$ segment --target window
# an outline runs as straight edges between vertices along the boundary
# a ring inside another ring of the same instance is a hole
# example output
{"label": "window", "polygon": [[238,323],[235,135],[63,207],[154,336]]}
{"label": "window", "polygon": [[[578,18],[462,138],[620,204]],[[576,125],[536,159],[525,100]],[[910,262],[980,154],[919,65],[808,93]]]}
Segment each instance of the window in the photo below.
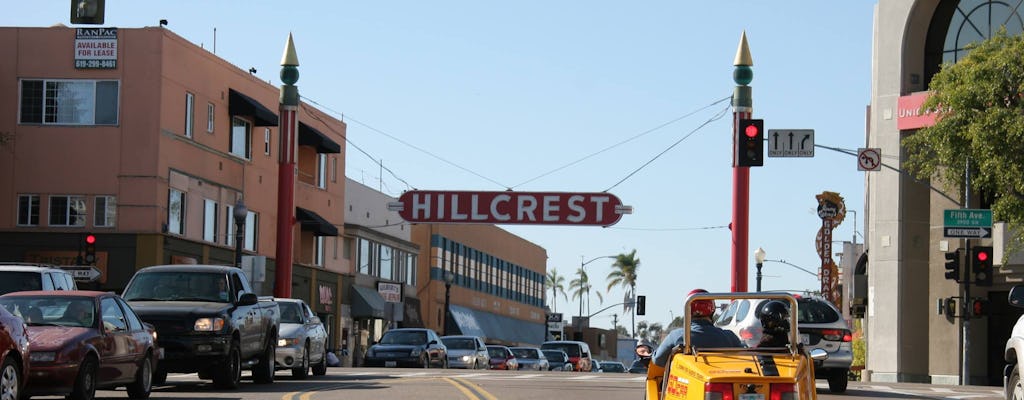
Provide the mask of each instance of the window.
{"label": "window", "polygon": [[383,279],[390,280],[393,278],[392,259],[393,261],[392,249],[390,246],[384,245],[380,245],[380,277]]}
{"label": "window", "polygon": [[336,184],[337,180],[337,170],[338,158],[336,157],[332,157],[331,160],[331,182]]}
{"label": "window", "polygon": [[106,332],[124,332],[128,330],[128,327],[126,319],[120,307],[113,298],[107,298],[101,299],[101,314],[103,327]]}
{"label": "window", "polygon": [[256,236],[258,231],[257,226],[258,219],[256,213],[252,211],[249,211],[246,218],[245,227],[245,234],[243,246],[245,250],[256,251]]}
{"label": "window", "polygon": [[313,253],[313,265],[324,266],[324,236],[314,236],[314,240],[313,242],[314,246]]}
{"label": "window", "polygon": [[215,105],[212,103],[208,103],[207,108],[208,119],[207,120],[207,133],[214,133],[214,125]]}
{"label": "window", "polygon": [[358,272],[364,274],[370,274],[370,243],[368,240],[360,238],[358,241],[358,255],[357,253]]}
{"label": "window", "polygon": [[38,194],[28,194],[26,195],[19,195],[18,206],[18,216],[17,225],[22,226],[39,226],[40,199]]}
{"label": "window", "polygon": [[326,180],[327,176],[326,172],[327,162],[327,154],[318,154],[317,187],[321,189],[326,189]]}
{"label": "window", "polygon": [[204,222],[203,239],[209,242],[217,242],[217,228],[218,217],[217,213],[218,209],[216,201],[204,199]]}
{"label": "window", "polygon": [[173,234],[184,235],[184,227],[186,207],[185,196],[183,192],[175,189],[170,189],[168,208],[168,232]]}
{"label": "window", "polygon": [[81,196],[50,196],[49,221],[49,226],[85,226],[86,218],[86,209],[85,198]]}
{"label": "window", "polygon": [[230,153],[243,158],[249,159],[251,156],[251,123],[243,119],[232,117],[232,126],[230,148]]}
{"label": "window", "polygon": [[112,196],[95,196],[95,202],[94,213],[95,213],[93,225],[97,227],[114,227],[116,220],[116,197]]}
{"label": "window", "polygon": [[186,91],[185,106],[185,122],[184,135],[190,138],[193,136],[194,114],[194,94]]}
{"label": "window", "polygon": [[264,138],[265,142],[264,151],[265,155],[270,155],[271,153],[271,129],[269,128],[264,128],[265,130]]}
{"label": "window", "polygon": [[119,81],[73,80],[21,80],[21,99],[20,122],[28,124],[100,125],[116,125],[118,121],[118,95]]}

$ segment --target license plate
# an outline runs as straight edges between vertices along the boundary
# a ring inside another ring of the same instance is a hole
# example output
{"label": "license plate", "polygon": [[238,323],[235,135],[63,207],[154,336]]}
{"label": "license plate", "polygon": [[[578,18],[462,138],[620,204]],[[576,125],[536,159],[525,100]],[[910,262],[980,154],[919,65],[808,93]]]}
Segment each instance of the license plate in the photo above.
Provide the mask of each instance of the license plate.
{"label": "license plate", "polygon": [[397,361],[385,361],[384,367],[397,367]]}
{"label": "license plate", "polygon": [[800,334],[800,343],[805,344],[809,344],[809,334]]}
{"label": "license plate", "polygon": [[739,400],[764,400],[764,396],[763,394],[755,393],[744,393],[739,395]]}

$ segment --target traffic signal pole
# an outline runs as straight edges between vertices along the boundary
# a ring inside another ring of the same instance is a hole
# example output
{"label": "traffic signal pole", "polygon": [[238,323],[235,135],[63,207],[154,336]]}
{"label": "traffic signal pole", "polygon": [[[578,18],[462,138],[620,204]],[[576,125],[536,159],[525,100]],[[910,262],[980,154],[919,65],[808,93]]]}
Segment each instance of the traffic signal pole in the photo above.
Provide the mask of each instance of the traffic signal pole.
{"label": "traffic signal pole", "polygon": [[[963,239],[964,246],[967,256],[964,264],[961,269],[965,270],[963,274],[964,277],[962,286],[963,290],[963,294],[961,303],[962,325],[961,324],[962,347],[961,385],[969,385],[970,379],[970,320],[973,309],[969,309],[970,297],[970,286],[974,276],[972,267],[974,262],[972,256],[970,239]],[[963,208],[970,208],[970,200],[971,196],[970,183],[970,162],[968,159],[965,169],[965,183]]]}
{"label": "traffic signal pole", "polygon": [[752,115],[752,91],[749,85],[753,77],[752,66],[753,64],[744,30],[741,37],[734,62],[735,67],[733,77],[736,84],[732,100],[733,112],[733,192],[731,232],[732,241],[731,278],[731,291],[736,292],[747,292],[747,275],[749,223],[749,173],[750,167],[739,165],[739,156],[735,150],[739,148],[740,120],[745,119],[750,119]]}

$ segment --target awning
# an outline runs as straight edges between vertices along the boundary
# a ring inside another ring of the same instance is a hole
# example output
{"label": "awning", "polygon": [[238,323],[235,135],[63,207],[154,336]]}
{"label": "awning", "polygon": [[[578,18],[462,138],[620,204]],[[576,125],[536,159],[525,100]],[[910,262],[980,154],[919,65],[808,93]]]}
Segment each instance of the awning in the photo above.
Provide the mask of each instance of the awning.
{"label": "awning", "polygon": [[355,285],[351,285],[352,291],[350,296],[351,304],[351,312],[353,318],[374,318],[381,319],[385,318],[385,308],[387,305],[376,290]]}
{"label": "awning", "polygon": [[336,227],[328,221],[314,212],[300,207],[296,207],[296,218],[301,224],[302,231],[303,230],[313,231],[315,236],[338,236],[339,233],[337,227]]}
{"label": "awning", "polygon": [[278,126],[278,115],[273,112],[254,99],[233,89],[229,89],[229,114],[233,116],[247,116],[252,118],[255,126]]}
{"label": "awning", "polygon": [[455,305],[450,305],[453,325],[449,328],[455,328],[462,334],[483,337],[485,341],[498,340],[509,343],[515,343],[519,345],[539,345],[543,342],[547,332],[545,324],[535,323]]}
{"label": "awning", "polygon": [[329,138],[318,130],[300,121],[299,124],[299,135],[298,139],[299,145],[315,147],[318,153],[340,153],[341,149],[340,145]]}

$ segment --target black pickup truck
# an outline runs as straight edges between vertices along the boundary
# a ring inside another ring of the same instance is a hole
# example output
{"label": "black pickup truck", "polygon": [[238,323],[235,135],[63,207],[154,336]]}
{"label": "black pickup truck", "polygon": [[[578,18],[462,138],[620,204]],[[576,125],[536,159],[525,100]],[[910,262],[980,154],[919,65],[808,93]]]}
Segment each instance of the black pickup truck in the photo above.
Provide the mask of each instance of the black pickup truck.
{"label": "black pickup truck", "polygon": [[144,268],[137,271],[125,288],[123,296],[143,321],[156,326],[158,344],[164,351],[164,358],[159,361],[153,379],[154,384],[165,383],[168,372],[197,373],[201,379],[212,379],[216,387],[231,389],[238,388],[242,369],[252,369],[255,383],[272,383],[274,379],[276,346],[280,314],[277,304],[270,298],[258,298],[241,269],[225,266],[203,265],[165,265]]}

